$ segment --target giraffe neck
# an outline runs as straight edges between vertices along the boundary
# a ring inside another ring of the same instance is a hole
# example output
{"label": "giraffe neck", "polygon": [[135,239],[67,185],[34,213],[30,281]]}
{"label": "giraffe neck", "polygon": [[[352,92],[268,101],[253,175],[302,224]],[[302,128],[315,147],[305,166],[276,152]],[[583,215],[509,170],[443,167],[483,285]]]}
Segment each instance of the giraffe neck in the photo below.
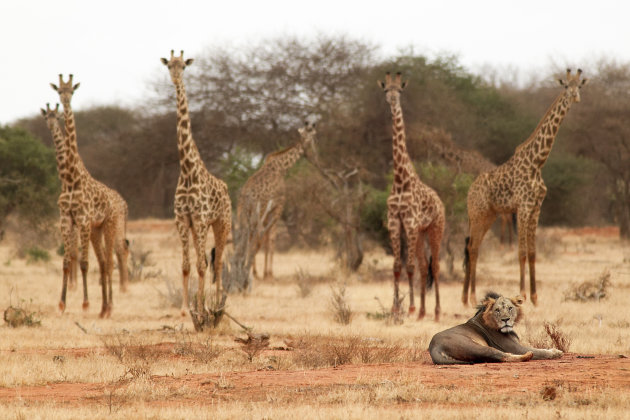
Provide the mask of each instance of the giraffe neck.
{"label": "giraffe neck", "polygon": [[394,183],[395,185],[403,183],[415,173],[415,169],[414,169],[406,147],[406,136],[402,110],[399,102],[395,101],[391,105],[393,140],[393,156],[394,178]]}
{"label": "giraffe neck", "polygon": [[177,129],[178,147],[180,162],[180,176],[189,177],[202,162],[200,154],[192,136],[191,128],[191,124],[186,93],[184,85],[182,80],[175,84],[177,100]]}
{"label": "giraffe neck", "polygon": [[520,154],[524,157],[523,161],[535,167],[541,168],[545,163],[550,153],[559,128],[570,108],[572,103],[563,91],[554,101],[549,108],[528,140],[517,148],[516,154]]}
{"label": "giraffe neck", "polygon": [[66,133],[65,140],[66,162],[68,173],[68,182],[74,184],[81,177],[81,173],[84,165],[78,152],[76,129],[74,115],[70,103],[63,102],[64,111],[65,129]]}
{"label": "giraffe neck", "polygon": [[66,158],[66,146],[65,144],[66,140],[64,135],[60,127],[58,120],[56,118],[53,120],[48,122],[48,126],[53,138],[55,148],[58,174],[63,184],[64,180],[64,176],[61,173],[66,170],[65,164]]}
{"label": "giraffe neck", "polygon": [[285,172],[297,162],[304,153],[304,145],[299,141],[298,143],[283,150],[270,154],[265,160],[265,166],[280,172]]}

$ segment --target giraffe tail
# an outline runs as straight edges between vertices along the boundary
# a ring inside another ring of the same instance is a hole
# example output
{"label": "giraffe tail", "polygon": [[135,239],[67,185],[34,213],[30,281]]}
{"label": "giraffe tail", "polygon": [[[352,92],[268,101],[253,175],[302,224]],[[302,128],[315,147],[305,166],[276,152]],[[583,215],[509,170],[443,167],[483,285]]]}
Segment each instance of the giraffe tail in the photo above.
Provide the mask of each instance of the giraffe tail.
{"label": "giraffe tail", "polygon": [[[210,253],[211,267],[214,267],[215,257],[216,259],[216,254],[215,247],[213,247]],[[214,272],[214,270],[211,270],[213,274],[213,276],[212,283],[214,284],[216,280]]]}
{"label": "giraffe tail", "polygon": [[463,265],[464,272],[467,273],[468,271],[469,262],[470,258],[469,254],[468,245],[470,241],[470,237],[466,237],[465,240],[464,258]]}
{"label": "giraffe tail", "polygon": [[432,256],[429,257],[428,267],[427,284],[426,283],[427,290],[431,290],[434,282],[434,274],[432,268]]}
{"label": "giraffe tail", "polygon": [[512,224],[514,232],[518,232],[517,225],[517,215],[516,213],[512,213]]}

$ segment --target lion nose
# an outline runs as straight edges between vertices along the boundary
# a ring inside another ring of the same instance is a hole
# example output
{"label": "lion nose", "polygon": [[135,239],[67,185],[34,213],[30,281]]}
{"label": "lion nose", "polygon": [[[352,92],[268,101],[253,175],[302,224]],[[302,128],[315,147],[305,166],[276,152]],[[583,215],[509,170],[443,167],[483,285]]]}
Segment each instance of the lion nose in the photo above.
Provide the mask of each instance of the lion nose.
{"label": "lion nose", "polygon": [[505,318],[502,318],[502,321],[506,323],[511,319],[508,317]]}

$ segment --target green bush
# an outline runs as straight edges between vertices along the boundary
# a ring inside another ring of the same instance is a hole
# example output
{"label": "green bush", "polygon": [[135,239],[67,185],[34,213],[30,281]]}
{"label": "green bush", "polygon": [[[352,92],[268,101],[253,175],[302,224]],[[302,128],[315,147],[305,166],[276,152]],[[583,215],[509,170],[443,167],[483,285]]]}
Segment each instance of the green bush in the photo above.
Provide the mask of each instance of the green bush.
{"label": "green bush", "polygon": [[56,163],[54,151],[44,145],[24,130],[10,127],[0,127],[0,226],[9,214],[15,214],[24,222],[34,227],[38,227],[56,214],[56,201],[59,191],[59,183],[56,173]]}

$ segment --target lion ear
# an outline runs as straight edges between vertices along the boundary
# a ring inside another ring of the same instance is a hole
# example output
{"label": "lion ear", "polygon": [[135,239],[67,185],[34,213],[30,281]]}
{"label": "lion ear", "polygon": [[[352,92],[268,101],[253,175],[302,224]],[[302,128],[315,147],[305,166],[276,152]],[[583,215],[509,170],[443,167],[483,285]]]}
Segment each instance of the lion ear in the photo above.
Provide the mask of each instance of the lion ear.
{"label": "lion ear", "polygon": [[517,306],[521,306],[524,302],[524,298],[522,295],[518,295],[515,297],[510,299],[513,304]]}
{"label": "lion ear", "polygon": [[486,309],[492,306],[496,301],[495,299],[490,297],[486,297],[481,303],[486,307]]}

